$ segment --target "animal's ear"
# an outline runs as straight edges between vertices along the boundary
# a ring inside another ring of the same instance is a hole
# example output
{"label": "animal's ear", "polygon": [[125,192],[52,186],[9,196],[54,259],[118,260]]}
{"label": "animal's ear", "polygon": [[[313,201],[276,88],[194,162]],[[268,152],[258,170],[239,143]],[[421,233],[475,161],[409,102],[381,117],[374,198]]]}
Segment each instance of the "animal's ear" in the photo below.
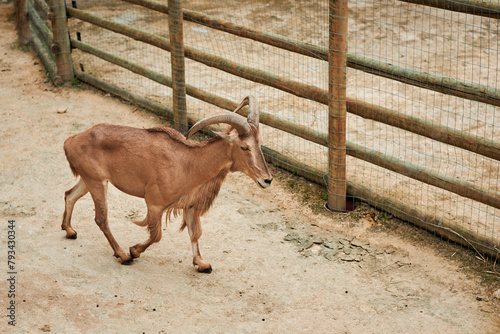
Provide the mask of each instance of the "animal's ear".
{"label": "animal's ear", "polygon": [[219,132],[213,131],[213,132],[216,136],[226,140],[229,141],[233,141],[233,137],[232,139],[231,135],[221,132]]}

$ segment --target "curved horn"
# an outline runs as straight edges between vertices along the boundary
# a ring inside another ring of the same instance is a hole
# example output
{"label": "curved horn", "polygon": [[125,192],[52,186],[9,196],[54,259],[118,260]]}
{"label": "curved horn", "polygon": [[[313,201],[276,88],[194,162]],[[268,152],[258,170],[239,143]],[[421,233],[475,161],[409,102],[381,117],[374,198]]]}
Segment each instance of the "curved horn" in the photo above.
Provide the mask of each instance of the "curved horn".
{"label": "curved horn", "polygon": [[236,112],[236,113],[241,110],[244,106],[248,105],[249,107],[249,113],[247,119],[248,122],[251,123],[258,128],[259,126],[259,115],[258,104],[257,99],[253,96],[246,96],[242,101],[238,107],[233,111]]}
{"label": "curved horn", "polygon": [[259,125],[259,111],[257,99],[253,96],[248,96],[249,102],[249,114],[247,118],[248,122],[254,124],[258,129]]}
{"label": "curved horn", "polygon": [[228,124],[232,126],[237,130],[239,135],[244,135],[249,133],[251,129],[246,119],[240,115],[231,113],[224,112],[224,113],[215,114],[207,117],[199,121],[193,125],[185,137],[188,139],[195,133],[205,127],[213,124],[224,123]]}

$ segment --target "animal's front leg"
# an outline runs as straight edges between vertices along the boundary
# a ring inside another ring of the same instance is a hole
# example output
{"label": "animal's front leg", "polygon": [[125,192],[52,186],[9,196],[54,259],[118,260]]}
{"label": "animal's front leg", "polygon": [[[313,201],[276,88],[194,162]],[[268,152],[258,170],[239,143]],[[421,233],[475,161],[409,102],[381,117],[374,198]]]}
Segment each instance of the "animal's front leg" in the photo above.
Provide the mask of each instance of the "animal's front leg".
{"label": "animal's front leg", "polygon": [[202,234],[200,217],[199,216],[195,209],[191,208],[191,209],[184,210],[184,217],[183,215],[184,224],[187,226],[189,235],[190,236],[193,255],[193,265],[197,266],[197,269],[199,272],[210,273],[212,272],[212,268],[210,264],[203,259],[200,253],[199,248],[198,241]]}
{"label": "animal's front leg", "polygon": [[114,256],[120,259],[122,264],[129,264],[132,262],[133,258],[125,253],[119,245],[110,231],[109,226],[107,215],[107,210],[106,197],[107,191],[108,181],[98,182],[100,181],[89,181],[87,184],[88,189],[91,194],[94,201],[95,207],[95,221],[107,239],[114,252]]}

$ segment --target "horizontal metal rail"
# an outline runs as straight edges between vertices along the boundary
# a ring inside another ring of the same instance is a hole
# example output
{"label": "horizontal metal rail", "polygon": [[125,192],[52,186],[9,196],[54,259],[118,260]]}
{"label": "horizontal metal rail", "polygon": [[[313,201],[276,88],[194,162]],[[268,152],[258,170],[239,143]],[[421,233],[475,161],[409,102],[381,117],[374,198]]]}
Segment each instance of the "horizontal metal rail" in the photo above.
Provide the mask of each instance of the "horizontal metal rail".
{"label": "horizontal metal rail", "polygon": [[[208,15],[199,12],[183,9],[183,20],[207,26],[208,27],[235,35],[241,37],[250,39],[300,54],[323,60],[328,61],[328,52],[327,48],[308,43],[271,33],[265,33],[259,30],[216,19]],[[153,0],[124,0],[124,1],[163,13],[168,14],[169,10],[167,5]]]}
{"label": "horizontal metal rail", "polygon": [[[500,143],[485,139],[468,135],[452,128],[436,125],[429,122],[388,109],[348,98],[346,111],[364,118],[375,120],[382,123],[399,128],[454,146],[500,161]],[[210,55],[199,50],[185,46],[185,56],[206,65],[246,79],[273,87],[295,95],[328,105],[328,92],[311,85],[307,85],[277,76],[268,72],[254,69],[217,56]],[[118,23],[72,8],[68,8],[68,12],[74,17],[139,41],[150,44],[170,52],[170,44],[168,39],[158,36]]]}
{"label": "horizontal metal rail", "polygon": [[33,25],[40,33],[47,46],[50,48],[52,46],[53,42],[53,34],[49,27],[47,26],[38,13],[34,8],[28,0],[27,5],[27,12],[30,19]]}
{"label": "horizontal metal rail", "polygon": [[30,23],[31,35],[32,39],[32,43],[44,67],[47,71],[49,75],[51,80],[55,84],[53,85],[58,85],[62,83],[62,79],[57,73],[57,67],[54,60],[53,61],[52,55],[48,47],[44,42],[39,36],[38,30],[31,21]]}
{"label": "horizontal metal rail", "polygon": [[455,129],[448,127],[434,124],[430,122],[389,109],[365,103],[361,101],[355,101],[348,98],[347,105],[347,110],[351,113],[367,119],[370,119],[414,133],[422,136],[478,154],[495,160],[500,161],[500,142],[489,140],[485,138],[470,135]]}
{"label": "horizontal metal rail", "polygon": [[454,1],[446,0],[399,0],[399,1],[434,7],[442,9],[470,14],[475,15],[488,17],[493,18],[500,19],[500,3],[492,1],[470,0],[452,0]]}
{"label": "horizontal metal rail", "polygon": [[[347,154],[360,159],[417,180],[449,191],[474,200],[500,209],[500,193],[493,190],[477,188],[474,184],[458,180],[423,169],[415,165],[396,158],[347,141]],[[138,74],[142,75],[161,84],[172,87],[172,79],[129,61],[105,52],[79,41],[71,41],[74,47]],[[309,130],[305,127],[283,120],[276,116],[261,110],[260,117],[260,122],[327,147],[327,135]],[[186,93],[193,97],[231,111],[238,107],[236,103],[186,84]],[[248,110],[243,114],[247,116]]]}
{"label": "horizontal metal rail", "polygon": [[[75,76],[81,81],[91,85],[99,89],[120,97],[128,101],[145,108],[152,112],[161,117],[168,118],[173,118],[173,110],[170,108],[139,95],[130,92],[117,86],[99,79],[94,76],[81,71],[75,69]],[[192,123],[196,121],[192,119],[187,120]]]}
{"label": "horizontal metal rail", "polygon": [[[493,105],[500,106],[500,90],[470,82],[462,81],[455,79],[399,66],[351,53],[347,53],[347,65],[351,68],[412,85],[442,93],[472,100]],[[201,13],[183,9],[183,19],[238,36],[250,39],[273,46],[321,60],[328,61],[328,49],[326,48],[275,34],[267,33],[254,29],[217,19]],[[168,14],[168,6],[153,0],[125,0],[125,1],[157,11]]]}

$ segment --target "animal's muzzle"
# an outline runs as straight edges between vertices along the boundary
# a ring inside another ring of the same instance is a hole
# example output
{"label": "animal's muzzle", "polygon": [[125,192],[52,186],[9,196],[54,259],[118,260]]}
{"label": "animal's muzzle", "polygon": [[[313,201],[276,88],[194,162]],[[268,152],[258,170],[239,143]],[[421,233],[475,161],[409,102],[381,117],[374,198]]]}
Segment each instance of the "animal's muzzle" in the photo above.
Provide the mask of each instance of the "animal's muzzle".
{"label": "animal's muzzle", "polygon": [[273,179],[272,178],[270,179],[266,179],[264,180],[264,184],[260,183],[262,182],[260,181],[257,182],[261,188],[266,188],[270,186],[272,182]]}

